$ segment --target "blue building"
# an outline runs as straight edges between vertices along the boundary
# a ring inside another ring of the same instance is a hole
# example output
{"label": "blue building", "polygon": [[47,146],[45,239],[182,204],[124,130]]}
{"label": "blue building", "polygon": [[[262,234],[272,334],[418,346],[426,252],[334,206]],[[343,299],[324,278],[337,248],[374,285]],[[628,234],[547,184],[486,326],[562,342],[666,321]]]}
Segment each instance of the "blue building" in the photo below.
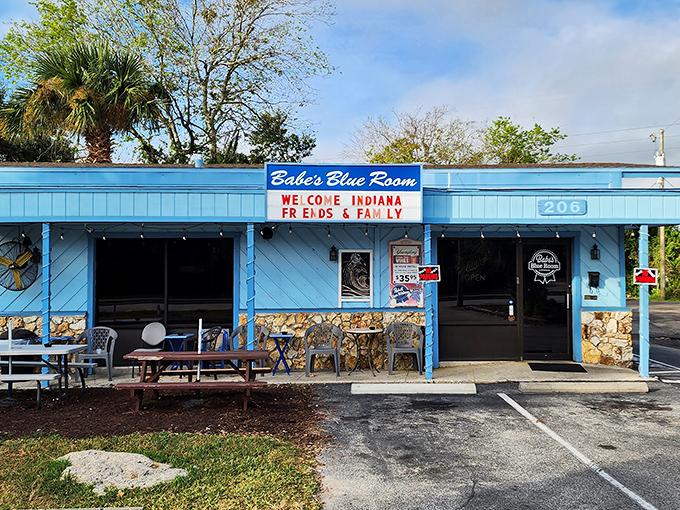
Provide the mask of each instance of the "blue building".
{"label": "blue building", "polygon": [[[614,165],[587,165],[443,167],[412,165],[311,165],[269,164],[263,167],[33,166],[1,166],[0,175],[0,333],[9,321],[44,336],[75,333],[94,325],[107,325],[119,331],[116,359],[138,346],[141,329],[149,322],[160,321],[172,332],[193,331],[200,317],[205,325],[230,328],[249,322],[265,323],[274,331],[285,329],[301,334],[313,322],[330,321],[346,329],[352,326],[381,327],[404,320],[424,326],[426,378],[442,363],[463,360],[530,360],[555,359],[632,366],[631,310],[626,307],[623,242],[625,228],[640,229],[643,250],[648,225],[680,224],[680,194],[672,187],[659,188],[657,178],[680,179],[679,168]],[[441,282],[420,281],[419,266],[438,266]],[[300,347],[289,352],[294,366],[304,367],[304,350]],[[383,347],[373,352],[378,363],[387,363]]]}

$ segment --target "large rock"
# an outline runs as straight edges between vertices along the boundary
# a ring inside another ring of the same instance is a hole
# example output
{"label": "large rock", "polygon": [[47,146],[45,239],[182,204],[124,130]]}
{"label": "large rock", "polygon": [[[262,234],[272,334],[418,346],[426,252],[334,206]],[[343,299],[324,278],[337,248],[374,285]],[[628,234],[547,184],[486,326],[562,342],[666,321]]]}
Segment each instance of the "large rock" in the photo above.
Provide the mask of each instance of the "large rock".
{"label": "large rock", "polygon": [[141,454],[114,452],[108,452],[96,450],[85,450],[87,451],[72,452],[60,458],[68,460],[71,464],[62,474],[62,479],[70,475],[80,482],[89,485],[93,484],[95,494],[104,495],[106,488],[119,488],[150,487],[162,483],[170,482],[179,476],[187,476],[187,470],[172,467],[166,464],[158,463]]}

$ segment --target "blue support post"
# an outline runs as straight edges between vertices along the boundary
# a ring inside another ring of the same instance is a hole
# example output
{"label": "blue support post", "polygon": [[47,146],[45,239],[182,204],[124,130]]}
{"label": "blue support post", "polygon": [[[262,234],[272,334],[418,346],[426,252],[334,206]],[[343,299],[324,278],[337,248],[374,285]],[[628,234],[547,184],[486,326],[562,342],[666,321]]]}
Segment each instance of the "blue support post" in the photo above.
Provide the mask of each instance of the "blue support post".
{"label": "blue support post", "polygon": [[[649,377],[649,285],[639,285],[639,372],[642,377]],[[644,268],[648,267],[648,241],[649,237],[647,225],[641,225],[639,231],[639,267]]]}
{"label": "blue support post", "polygon": [[255,301],[255,235],[254,224],[248,222],[247,227],[247,349],[250,350],[254,349],[254,331]]}
{"label": "blue support post", "polygon": [[50,325],[51,319],[50,315],[51,303],[51,285],[50,238],[50,226],[47,222],[42,225],[42,344],[47,343],[50,339]]}
{"label": "blue support post", "polygon": [[[50,227],[50,223],[43,223],[42,226],[42,329],[41,333],[42,339],[42,343],[44,344],[50,341],[51,309],[51,254]],[[49,369],[46,365],[42,370],[43,374],[49,372]],[[47,387],[49,382],[43,381],[41,384],[42,387]],[[45,360],[50,357],[44,356]]]}
{"label": "blue support post", "polygon": [[[425,374],[427,380],[432,380],[433,376],[433,326],[432,322],[433,318],[433,305],[432,286],[437,284],[430,282],[424,282],[425,302]],[[429,266],[432,262],[431,241],[431,226],[427,223],[424,227],[424,264]]]}

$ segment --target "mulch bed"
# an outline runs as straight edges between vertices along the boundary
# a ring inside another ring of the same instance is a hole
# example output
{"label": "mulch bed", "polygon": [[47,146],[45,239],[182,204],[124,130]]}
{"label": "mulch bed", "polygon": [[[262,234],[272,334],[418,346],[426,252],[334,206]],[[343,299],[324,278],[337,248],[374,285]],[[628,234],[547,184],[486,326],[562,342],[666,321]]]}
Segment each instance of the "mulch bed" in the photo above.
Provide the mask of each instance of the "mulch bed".
{"label": "mulch bed", "polygon": [[145,433],[165,430],[176,433],[188,433],[269,435],[288,440],[312,453],[318,451],[329,438],[318,426],[324,415],[321,404],[310,387],[301,385],[279,386],[272,385],[252,392],[247,411],[242,410],[242,391],[202,392],[200,400],[191,392],[176,393],[162,392],[159,399],[154,399],[151,392],[146,391],[140,412],[134,412],[132,397],[129,392],[107,388],[88,388],[84,393],[79,389],[71,389],[67,401],[59,401],[57,391],[44,390],[42,408],[38,409],[35,402],[35,389],[13,391],[14,404],[0,406],[0,438],[13,438],[32,435],[36,433],[55,434],[75,439],[97,436],[116,436],[138,432]]}

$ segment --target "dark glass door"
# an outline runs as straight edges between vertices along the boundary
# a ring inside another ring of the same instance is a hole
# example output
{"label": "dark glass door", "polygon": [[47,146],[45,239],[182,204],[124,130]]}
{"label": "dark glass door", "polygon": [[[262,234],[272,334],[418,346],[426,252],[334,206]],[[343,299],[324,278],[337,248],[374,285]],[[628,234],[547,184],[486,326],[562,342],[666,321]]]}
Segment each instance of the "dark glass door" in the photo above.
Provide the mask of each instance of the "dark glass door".
{"label": "dark glass door", "polygon": [[518,245],[514,239],[438,239],[438,261],[441,267],[442,277],[439,287],[439,357],[440,361],[465,360],[515,360],[521,356],[517,315],[517,276]]}
{"label": "dark glass door", "polygon": [[528,360],[553,359],[571,359],[571,305],[571,257],[569,240],[522,240],[522,301],[523,321],[522,325],[523,357]]}

